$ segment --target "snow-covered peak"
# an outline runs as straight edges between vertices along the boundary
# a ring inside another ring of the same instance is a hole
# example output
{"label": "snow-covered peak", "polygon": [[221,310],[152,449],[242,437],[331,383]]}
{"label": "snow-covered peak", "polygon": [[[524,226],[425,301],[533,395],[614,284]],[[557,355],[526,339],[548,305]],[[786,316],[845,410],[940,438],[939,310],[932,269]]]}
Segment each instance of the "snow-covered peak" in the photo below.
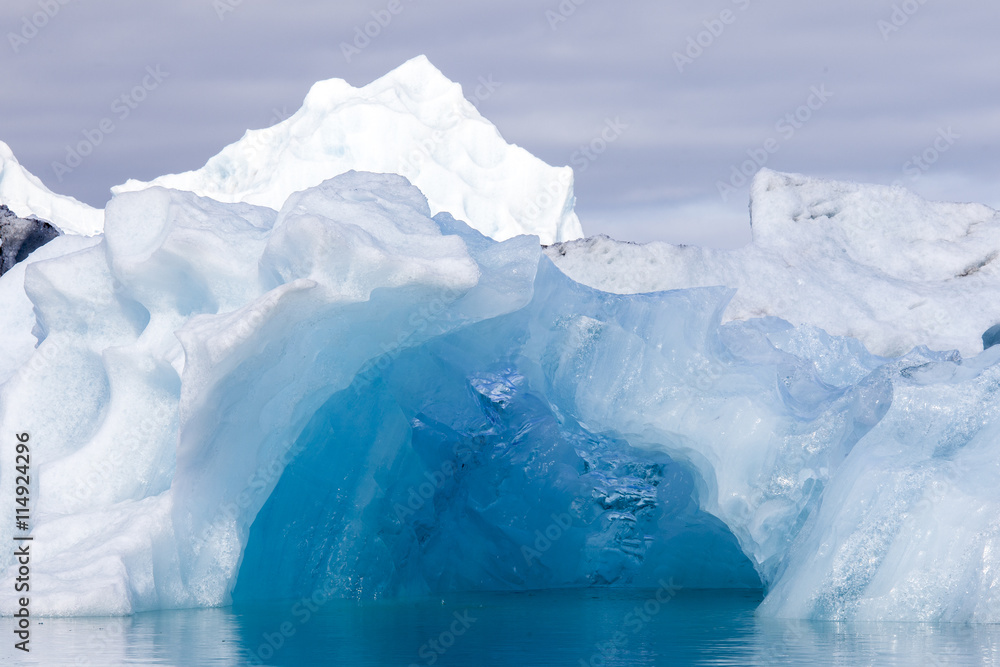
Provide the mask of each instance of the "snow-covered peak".
{"label": "snow-covered peak", "polygon": [[[506,143],[497,130],[463,95],[460,85],[449,80],[422,55],[359,89],[338,78],[314,83],[299,111],[270,128],[247,131],[243,138],[225,148],[199,170],[160,177],[148,183],[131,180],[113,189],[115,193],[138,190],[154,185],[189,191],[224,202],[242,202],[280,209],[289,195],[351,170],[403,174],[427,196],[433,214],[446,211],[487,235],[500,240],[520,234],[537,234],[544,244],[583,236],[579,221],[574,211],[573,176],[570,167],[552,168],[522,148]],[[501,84],[488,80],[476,91],[480,100],[491,94]]]}
{"label": "snow-covered peak", "polygon": [[49,221],[66,233],[90,236],[101,233],[103,229],[103,210],[93,208],[71,197],[54,193],[50,190],[35,176],[29,172],[18,162],[7,144],[0,140],[0,202],[21,218],[33,216]]}

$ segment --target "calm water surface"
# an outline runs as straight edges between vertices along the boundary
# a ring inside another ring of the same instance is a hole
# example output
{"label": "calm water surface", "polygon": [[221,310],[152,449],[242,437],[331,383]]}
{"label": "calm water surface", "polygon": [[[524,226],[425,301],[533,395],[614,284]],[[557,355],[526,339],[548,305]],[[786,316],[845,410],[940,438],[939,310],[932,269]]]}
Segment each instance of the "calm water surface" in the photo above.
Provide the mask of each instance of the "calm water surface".
{"label": "calm water surface", "polygon": [[178,665],[339,665],[364,667],[390,665],[487,666],[766,665],[1000,665],[1000,626],[967,626],[940,624],[853,624],[773,621],[754,617],[759,593],[682,591],[655,599],[657,591],[576,590],[510,594],[496,593],[454,596],[417,602],[350,603],[336,600],[312,608],[298,601],[220,609],[145,613],[130,618],[34,619],[29,656],[13,649],[13,626],[9,617],[0,620],[3,636],[0,663],[29,665]]}

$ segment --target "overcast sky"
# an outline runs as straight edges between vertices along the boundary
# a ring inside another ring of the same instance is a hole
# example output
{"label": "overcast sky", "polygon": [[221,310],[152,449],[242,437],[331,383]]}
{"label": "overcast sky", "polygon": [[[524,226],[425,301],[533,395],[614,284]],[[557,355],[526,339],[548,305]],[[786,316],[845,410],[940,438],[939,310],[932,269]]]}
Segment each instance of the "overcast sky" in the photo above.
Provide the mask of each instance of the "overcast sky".
{"label": "overcast sky", "polygon": [[[481,76],[500,84],[478,107],[506,138],[554,165],[574,164],[574,153],[600,135],[608,120],[627,126],[600,156],[582,162],[576,154],[578,211],[587,234],[605,233],[618,238],[736,247],[749,241],[748,189],[737,173],[761,163],[778,170],[875,183],[900,182],[928,198],[1000,204],[1000,4],[995,0],[681,1],[647,0],[359,1],[172,0],[166,3],[110,0],[6,0],[0,7],[0,139],[8,143],[21,163],[54,190],[103,207],[113,184],[197,168],[247,129],[265,127],[296,111],[313,81],[337,77],[362,86],[421,52],[471,96]],[[161,80],[72,173],[57,174],[52,163],[66,160],[67,147],[97,129],[121,96],[143,82],[149,68],[160,68]],[[392,18],[363,49],[344,51],[374,15]]]}

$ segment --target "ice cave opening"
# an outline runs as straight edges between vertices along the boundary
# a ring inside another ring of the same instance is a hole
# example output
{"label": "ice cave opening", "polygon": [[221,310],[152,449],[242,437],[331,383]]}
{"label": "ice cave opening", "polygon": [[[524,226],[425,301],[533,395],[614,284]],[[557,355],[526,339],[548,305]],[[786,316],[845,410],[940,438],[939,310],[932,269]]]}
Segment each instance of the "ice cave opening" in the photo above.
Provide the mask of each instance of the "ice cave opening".
{"label": "ice cave opening", "polygon": [[252,524],[233,594],[234,602],[304,597],[318,590],[336,591],[335,596],[363,599],[413,597],[449,592],[602,586],[654,588],[665,582],[685,588],[762,588],[760,577],[725,523],[699,508],[698,495],[705,487],[692,467],[660,450],[634,447],[614,434],[593,432],[549,401],[542,367],[518,352],[529,324],[520,310],[375,359],[356,376],[351,386],[333,394],[312,417],[290,450],[294,456]]}

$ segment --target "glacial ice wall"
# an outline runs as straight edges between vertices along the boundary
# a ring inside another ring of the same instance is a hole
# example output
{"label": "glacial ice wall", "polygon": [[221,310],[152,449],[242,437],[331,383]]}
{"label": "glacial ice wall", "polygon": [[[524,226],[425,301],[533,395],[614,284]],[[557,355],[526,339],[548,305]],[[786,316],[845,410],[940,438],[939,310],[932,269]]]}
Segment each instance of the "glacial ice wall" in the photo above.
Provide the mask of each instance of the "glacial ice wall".
{"label": "glacial ice wall", "polygon": [[776,316],[797,324],[817,325],[832,334],[858,338],[876,353],[896,357],[919,345],[971,355],[983,350],[981,334],[1000,320],[1000,228],[1000,213],[985,205],[929,202],[904,188],[831,181],[761,169],[751,186],[751,244],[732,251],[656,242],[640,245],[596,237],[554,245],[547,250],[549,257],[572,278],[596,288],[621,294],[724,284],[738,290],[725,311],[724,321]]}
{"label": "glacial ice wall", "polygon": [[[567,278],[543,255],[535,236],[493,241],[444,213],[434,216],[423,195],[400,176],[351,172],[289,197],[279,211],[156,187],[117,195],[108,206],[104,237],[83,241],[56,239],[0,279],[0,291],[19,280],[33,310],[29,326],[39,344],[22,363],[0,352],[13,374],[0,385],[0,427],[4,433],[30,431],[34,448],[32,610],[44,614],[126,614],[149,609],[220,605],[235,599],[294,597],[322,585],[348,598],[419,595],[438,591],[592,585],[653,585],[663,577],[685,586],[758,586],[769,590],[761,613],[799,618],[998,621],[996,448],[999,345],[973,358],[918,347],[896,358],[873,356],[859,341],[770,317],[720,323],[734,291],[719,286],[624,296],[598,291]],[[6,438],[0,463],[0,497],[13,497],[12,442]],[[10,609],[11,559],[4,553],[0,608]],[[0,539],[10,541],[13,525],[3,522]]]}

